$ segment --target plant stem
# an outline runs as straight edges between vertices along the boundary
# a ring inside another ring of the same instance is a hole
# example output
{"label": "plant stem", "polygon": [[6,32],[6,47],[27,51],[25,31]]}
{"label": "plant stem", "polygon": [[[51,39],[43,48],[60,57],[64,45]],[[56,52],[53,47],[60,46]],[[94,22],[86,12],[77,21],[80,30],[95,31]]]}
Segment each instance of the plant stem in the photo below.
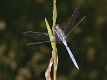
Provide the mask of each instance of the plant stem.
{"label": "plant stem", "polygon": [[[53,49],[54,55],[53,53],[54,57],[54,61],[53,64],[54,62],[53,67],[53,80],[56,80],[57,72],[57,56],[58,58],[57,54],[56,41],[56,36],[52,36],[54,37],[54,41],[56,42],[53,42]],[[55,28],[54,28],[56,24],[57,14],[56,4],[56,0],[53,0],[53,26],[52,27],[53,35],[56,35]]]}
{"label": "plant stem", "polygon": [[[54,50],[53,48],[54,55],[53,53],[54,57],[54,63],[53,66],[54,64],[53,69],[53,80],[56,80],[57,70],[57,59],[56,46],[56,42],[52,43],[55,44],[53,46]],[[55,33],[54,34],[55,36]],[[54,38],[55,40],[55,37]]]}
{"label": "plant stem", "polygon": [[[54,60],[53,65],[53,80],[56,80],[57,72],[57,53],[56,40],[56,36],[53,36],[53,41],[54,39],[53,46],[53,51],[54,55],[53,53]],[[53,35],[56,35],[55,28],[54,30],[54,26],[53,24],[52,31],[53,31]]]}

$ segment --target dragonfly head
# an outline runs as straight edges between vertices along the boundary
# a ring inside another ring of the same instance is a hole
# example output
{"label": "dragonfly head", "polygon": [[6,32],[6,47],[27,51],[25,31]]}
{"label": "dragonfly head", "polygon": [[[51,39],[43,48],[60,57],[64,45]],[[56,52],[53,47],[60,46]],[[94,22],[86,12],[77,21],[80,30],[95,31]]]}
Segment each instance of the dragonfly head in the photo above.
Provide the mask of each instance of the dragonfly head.
{"label": "dragonfly head", "polygon": [[56,31],[60,28],[58,24],[53,28],[55,28],[55,32]]}

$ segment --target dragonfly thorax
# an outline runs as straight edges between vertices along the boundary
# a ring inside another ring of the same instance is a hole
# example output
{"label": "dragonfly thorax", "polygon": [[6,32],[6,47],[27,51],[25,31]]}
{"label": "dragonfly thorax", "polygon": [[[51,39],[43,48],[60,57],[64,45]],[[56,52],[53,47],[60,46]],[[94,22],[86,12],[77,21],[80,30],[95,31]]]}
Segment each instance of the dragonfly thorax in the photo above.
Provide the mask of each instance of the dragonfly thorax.
{"label": "dragonfly thorax", "polygon": [[62,29],[60,29],[62,28],[58,26],[60,25],[56,25],[55,28],[56,34],[57,36],[61,41],[65,40],[65,35]]}

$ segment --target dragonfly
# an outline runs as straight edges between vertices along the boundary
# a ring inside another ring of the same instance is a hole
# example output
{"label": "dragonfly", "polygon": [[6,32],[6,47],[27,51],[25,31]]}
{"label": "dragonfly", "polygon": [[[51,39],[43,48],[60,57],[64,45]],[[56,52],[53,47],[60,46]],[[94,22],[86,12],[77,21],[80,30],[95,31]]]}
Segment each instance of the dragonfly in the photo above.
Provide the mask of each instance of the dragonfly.
{"label": "dragonfly", "polygon": [[[69,20],[65,26],[62,28],[58,26],[60,25],[55,25],[54,28],[56,33],[57,34],[53,36],[56,36],[56,43],[62,44],[60,43],[64,44],[71,58],[71,59],[73,62],[76,68],[79,70],[79,67],[70,49],[67,44],[67,41],[66,40],[68,36],[73,30],[75,27],[76,27],[84,20],[85,16],[81,18],[83,19],[80,19],[80,20],[77,24],[76,21],[79,11],[79,8],[76,8],[73,13]],[[39,32],[27,31],[22,33],[25,35],[39,40],[43,40],[41,42],[33,43],[29,43],[26,45],[36,44],[43,43],[47,43],[52,41],[49,41],[49,34],[45,32]]]}

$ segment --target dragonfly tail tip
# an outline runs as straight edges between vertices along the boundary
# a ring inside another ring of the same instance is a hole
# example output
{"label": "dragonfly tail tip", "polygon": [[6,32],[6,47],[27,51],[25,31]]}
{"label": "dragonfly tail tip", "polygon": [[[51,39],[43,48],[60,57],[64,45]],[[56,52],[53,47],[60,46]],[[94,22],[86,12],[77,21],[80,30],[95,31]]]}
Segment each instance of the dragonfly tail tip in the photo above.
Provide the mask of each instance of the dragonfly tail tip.
{"label": "dragonfly tail tip", "polygon": [[76,67],[79,71],[79,67],[77,66]]}

